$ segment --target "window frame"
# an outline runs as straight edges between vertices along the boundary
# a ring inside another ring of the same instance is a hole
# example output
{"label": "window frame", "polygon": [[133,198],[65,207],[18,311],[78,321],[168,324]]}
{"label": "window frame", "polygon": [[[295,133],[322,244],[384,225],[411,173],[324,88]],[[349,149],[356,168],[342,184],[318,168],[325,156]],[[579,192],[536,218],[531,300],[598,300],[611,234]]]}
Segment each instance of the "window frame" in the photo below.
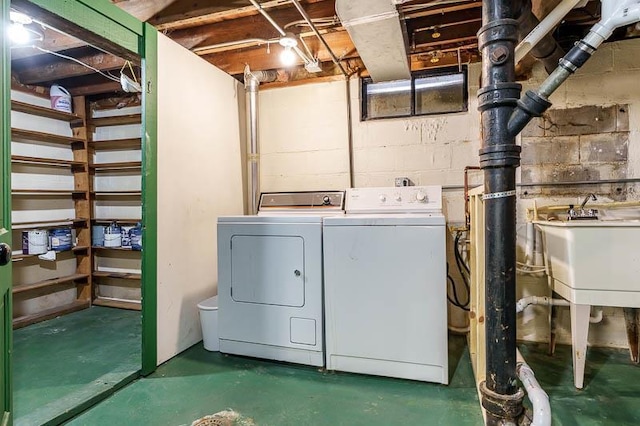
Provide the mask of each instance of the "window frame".
{"label": "window frame", "polygon": [[[398,119],[404,119],[414,117],[454,114],[468,112],[469,101],[468,76],[468,65],[461,65],[463,66],[446,67],[417,71],[411,72],[411,101],[409,114],[377,117],[368,117],[367,99],[367,86],[374,83],[371,77],[362,77],[360,83],[360,106],[361,108],[360,121],[368,121]],[[416,79],[448,75],[452,74],[462,74],[463,78],[463,90],[465,95],[463,101],[462,109],[455,111],[416,113],[415,85]]]}

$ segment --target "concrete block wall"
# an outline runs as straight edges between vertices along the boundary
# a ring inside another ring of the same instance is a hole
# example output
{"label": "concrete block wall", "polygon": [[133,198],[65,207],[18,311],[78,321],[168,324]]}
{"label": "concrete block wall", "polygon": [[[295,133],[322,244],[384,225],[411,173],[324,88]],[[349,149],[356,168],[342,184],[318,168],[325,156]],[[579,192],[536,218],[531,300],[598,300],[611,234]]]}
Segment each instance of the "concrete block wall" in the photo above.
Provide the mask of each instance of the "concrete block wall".
{"label": "concrete block wall", "polygon": [[[586,176],[578,173],[574,179],[640,178],[640,84],[640,39],[604,44],[593,58],[550,98],[554,104],[547,117],[562,131],[546,133],[544,120],[538,122],[538,129],[532,126],[519,141],[523,146],[523,166],[517,171],[521,183],[543,180],[561,180],[568,177],[554,174],[556,162],[574,165],[577,172],[582,170],[585,162],[596,174]],[[435,184],[444,185],[445,213],[450,224],[464,222],[462,183],[464,166],[478,164],[478,150],[480,146],[480,118],[475,95],[479,87],[480,64],[471,64],[468,71],[469,107],[466,113],[366,121],[360,121],[360,83],[356,78],[351,81],[351,96],[355,186],[393,186],[395,176],[409,177],[418,185]],[[262,191],[304,190],[347,187],[349,173],[344,82],[336,81],[286,88],[265,89],[260,94],[260,142],[262,153]],[[534,205],[579,203],[584,194],[595,191],[601,200],[638,199],[636,185],[629,183],[624,185],[580,185],[564,192],[552,187],[521,187],[518,192],[518,245],[521,256],[525,243],[526,210]],[[623,347],[627,344],[620,309],[606,308],[603,323],[591,325],[590,344]],[[518,333],[521,339],[544,341],[549,337],[545,308],[533,307],[520,317]],[[547,295],[546,277],[521,275],[517,278],[519,295]],[[559,343],[570,343],[569,314],[562,311],[558,334]],[[547,77],[542,67],[536,65],[532,79],[523,83],[523,90],[536,88]],[[589,110],[589,127],[578,121],[570,125],[568,117],[580,117]],[[471,173],[472,186],[482,184],[482,173]],[[285,119],[275,112],[294,109]],[[589,135],[577,129],[591,128]],[[612,117],[615,110],[615,131]]]}

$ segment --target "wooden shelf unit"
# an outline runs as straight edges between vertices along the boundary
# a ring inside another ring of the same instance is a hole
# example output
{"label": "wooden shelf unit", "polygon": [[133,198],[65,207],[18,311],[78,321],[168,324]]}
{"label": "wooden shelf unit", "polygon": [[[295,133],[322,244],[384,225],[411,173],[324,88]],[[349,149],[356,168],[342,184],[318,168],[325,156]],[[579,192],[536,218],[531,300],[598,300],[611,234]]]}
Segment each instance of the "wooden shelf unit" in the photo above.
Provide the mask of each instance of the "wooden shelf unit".
{"label": "wooden shelf unit", "polygon": [[[34,116],[65,122],[69,124],[73,136],[64,136],[40,131],[12,128],[11,133],[12,140],[33,144],[33,152],[39,152],[38,148],[40,144],[54,144],[69,147],[73,158],[68,160],[21,155],[11,155],[11,163],[46,167],[69,168],[73,176],[73,189],[12,188],[12,195],[21,199],[28,197],[35,199],[70,196],[73,201],[75,217],[54,220],[12,222],[12,229],[16,231],[35,229],[43,229],[47,230],[65,227],[73,227],[76,232],[77,245],[68,251],[76,258],[76,272],[70,275],[45,279],[35,282],[14,284],[12,291],[14,295],[20,295],[20,301],[34,297],[42,297],[44,288],[49,294],[75,287],[75,300],[58,306],[54,306],[13,319],[14,328],[18,328],[55,317],[87,308],[91,306],[92,264],[90,225],[91,209],[90,196],[91,190],[86,116],[87,112],[85,97],[74,97],[73,102],[76,113],[72,114],[13,100],[11,102],[12,110]],[[37,257],[37,255],[19,254],[12,257],[14,269],[20,267],[24,259]]]}
{"label": "wooden shelf unit", "polygon": [[[101,271],[99,264],[106,258],[111,262],[110,266],[117,265],[120,261],[136,259],[135,251],[128,247],[113,247],[95,246],[91,248],[93,255],[93,268],[92,277],[94,285],[92,299],[94,305],[123,309],[141,310],[141,300],[129,300],[132,295],[128,294],[124,298],[116,297],[108,297],[100,292],[111,286],[118,286],[122,285],[131,289],[141,284],[141,273],[128,273]],[[90,165],[90,172],[94,179],[105,179],[111,176],[122,176],[127,174],[127,181],[136,177],[135,171],[141,175],[142,163],[139,155],[129,151],[138,151],[142,149],[142,137],[115,139],[92,140],[92,135],[88,135],[88,144],[90,152],[97,154],[94,161]],[[100,201],[101,205],[107,205],[124,201],[135,200],[143,195],[141,190],[131,189],[97,190],[93,186],[90,196],[91,202]],[[120,115],[88,119],[89,129],[94,132],[98,128],[141,124],[142,114],[137,114]],[[116,221],[121,226],[134,226],[142,220],[138,218],[92,218],[92,225],[108,225]],[[104,162],[100,162],[100,153],[105,151],[124,151],[118,153]],[[109,288],[108,296],[120,296],[119,290]],[[111,280],[123,280],[127,282],[115,283]],[[131,181],[131,185],[122,184],[125,188],[134,186]],[[107,135],[111,132],[105,131]]]}

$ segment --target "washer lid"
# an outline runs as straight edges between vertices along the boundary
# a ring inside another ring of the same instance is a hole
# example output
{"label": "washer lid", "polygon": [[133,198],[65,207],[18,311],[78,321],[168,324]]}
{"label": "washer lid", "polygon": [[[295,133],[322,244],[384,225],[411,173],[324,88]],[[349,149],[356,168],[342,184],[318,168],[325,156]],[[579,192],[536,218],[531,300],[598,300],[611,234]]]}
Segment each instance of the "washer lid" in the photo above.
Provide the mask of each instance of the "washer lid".
{"label": "washer lid", "polygon": [[339,217],[326,217],[323,221],[323,226],[444,226],[446,222],[444,217],[441,213],[425,214],[412,214],[374,214],[370,215],[364,214],[356,214]]}
{"label": "washer lid", "polygon": [[275,215],[271,216],[267,215],[248,215],[246,216],[224,216],[218,217],[218,224],[296,224],[322,224],[322,215]]}

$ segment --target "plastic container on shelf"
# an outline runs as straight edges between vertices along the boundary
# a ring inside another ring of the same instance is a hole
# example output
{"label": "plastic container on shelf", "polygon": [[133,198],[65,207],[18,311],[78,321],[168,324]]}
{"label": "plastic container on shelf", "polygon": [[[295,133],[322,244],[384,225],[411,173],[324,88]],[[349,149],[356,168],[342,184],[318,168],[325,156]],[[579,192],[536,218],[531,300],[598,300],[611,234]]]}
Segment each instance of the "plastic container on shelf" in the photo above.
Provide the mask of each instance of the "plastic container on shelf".
{"label": "plastic container on shelf", "polygon": [[131,245],[132,250],[138,251],[142,250],[142,227],[139,222],[135,227],[129,230],[129,234]]}
{"label": "plastic container on shelf", "polygon": [[122,247],[122,228],[114,221],[110,226],[105,227],[104,240],[104,247]]}
{"label": "plastic container on shelf", "polygon": [[55,84],[50,87],[50,94],[51,108],[60,111],[65,112],[72,113],[72,102],[70,93],[63,87]]}
{"label": "plastic container on shelf", "polygon": [[47,253],[49,244],[48,232],[46,230],[42,230],[34,229],[35,230],[23,231],[22,234],[22,250],[23,254],[38,255]]}

